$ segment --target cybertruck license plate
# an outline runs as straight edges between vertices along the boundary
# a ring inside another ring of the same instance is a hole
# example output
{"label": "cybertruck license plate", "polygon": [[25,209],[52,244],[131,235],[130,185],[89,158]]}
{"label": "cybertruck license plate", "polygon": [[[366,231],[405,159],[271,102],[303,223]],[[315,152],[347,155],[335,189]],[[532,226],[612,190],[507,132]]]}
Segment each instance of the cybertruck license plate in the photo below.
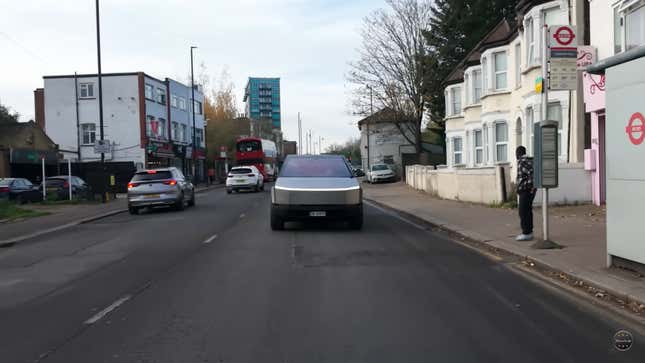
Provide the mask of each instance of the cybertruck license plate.
{"label": "cybertruck license plate", "polygon": [[311,211],[310,213],[309,211],[309,216],[312,217],[324,217],[326,216],[326,212],[324,211]]}

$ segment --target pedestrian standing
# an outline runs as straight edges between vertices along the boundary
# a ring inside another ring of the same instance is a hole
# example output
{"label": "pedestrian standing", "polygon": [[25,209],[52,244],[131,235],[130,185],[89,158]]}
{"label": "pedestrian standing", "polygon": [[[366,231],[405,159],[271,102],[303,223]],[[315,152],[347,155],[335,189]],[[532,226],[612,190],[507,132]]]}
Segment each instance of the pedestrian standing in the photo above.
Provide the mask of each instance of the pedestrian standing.
{"label": "pedestrian standing", "polygon": [[516,237],[516,241],[528,241],[533,239],[533,203],[536,192],[533,181],[533,160],[526,155],[526,148],[523,146],[518,146],[516,150],[517,166],[517,177],[516,181],[519,204],[518,208],[521,225],[522,233]]}

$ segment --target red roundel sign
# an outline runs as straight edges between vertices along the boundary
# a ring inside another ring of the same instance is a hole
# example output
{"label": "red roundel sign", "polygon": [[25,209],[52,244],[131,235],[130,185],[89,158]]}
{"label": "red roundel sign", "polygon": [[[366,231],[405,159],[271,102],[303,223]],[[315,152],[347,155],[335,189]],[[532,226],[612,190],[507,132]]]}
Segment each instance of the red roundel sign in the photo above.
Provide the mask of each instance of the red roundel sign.
{"label": "red roundel sign", "polygon": [[645,137],[645,118],[640,112],[636,112],[631,116],[626,128],[626,132],[630,141],[634,145],[640,145],[644,141]]}
{"label": "red roundel sign", "polygon": [[566,46],[572,43],[575,37],[575,35],[573,31],[570,27],[564,26],[562,26],[557,29],[553,35],[557,43],[561,45]]}

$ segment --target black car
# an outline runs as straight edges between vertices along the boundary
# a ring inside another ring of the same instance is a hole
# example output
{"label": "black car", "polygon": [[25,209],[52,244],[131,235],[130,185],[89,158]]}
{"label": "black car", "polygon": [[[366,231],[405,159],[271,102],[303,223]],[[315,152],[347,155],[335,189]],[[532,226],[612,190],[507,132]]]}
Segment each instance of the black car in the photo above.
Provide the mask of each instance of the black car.
{"label": "black car", "polygon": [[42,192],[28,180],[23,178],[0,178],[0,200],[10,200],[20,204],[28,202],[35,202],[42,201]]}
{"label": "black car", "polygon": [[[45,186],[48,196],[53,195],[60,200],[69,199],[69,183],[70,177],[66,175],[54,176],[46,178],[45,182]],[[90,187],[84,180],[76,176],[71,176],[72,196],[73,198],[84,199],[91,199],[91,195],[92,195]],[[42,191],[42,185],[38,188]]]}

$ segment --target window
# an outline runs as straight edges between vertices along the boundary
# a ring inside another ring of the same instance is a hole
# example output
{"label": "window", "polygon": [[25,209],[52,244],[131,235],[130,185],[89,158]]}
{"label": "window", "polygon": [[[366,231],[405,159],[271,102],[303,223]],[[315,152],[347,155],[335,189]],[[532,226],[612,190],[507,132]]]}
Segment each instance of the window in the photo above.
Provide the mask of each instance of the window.
{"label": "window", "polygon": [[165,105],[166,103],[166,94],[165,90],[161,89],[162,88],[157,88],[156,91],[156,102],[161,103],[159,104]]}
{"label": "window", "polygon": [[533,147],[532,147],[534,135],[534,111],[532,107],[528,107],[526,110],[526,115],[527,131],[528,139],[526,142],[526,146],[528,155],[533,155]]}
{"label": "window", "polygon": [[178,108],[182,110],[186,110],[186,99],[183,97],[179,97],[178,100]]}
{"label": "window", "polygon": [[562,108],[560,103],[549,103],[547,110],[547,120],[558,121],[558,139],[557,144],[558,142],[559,155],[564,155],[562,144],[562,131],[563,127],[562,122]]}
{"label": "window", "polygon": [[521,86],[521,47],[519,42],[515,46],[514,55],[515,83],[515,87],[518,88]]}
{"label": "window", "polygon": [[488,79],[487,75],[488,71],[487,64],[487,60],[486,58],[482,58],[482,74],[483,78],[482,81],[482,85],[483,93],[484,95],[488,93]]}
{"label": "window", "polygon": [[172,126],[171,135],[172,140],[178,140],[179,132],[180,134],[179,127],[179,123],[177,122],[172,122]]}
{"label": "window", "polygon": [[166,120],[162,118],[158,118],[158,119],[153,116],[147,116],[147,135],[152,138],[161,139],[166,139]]}
{"label": "window", "polygon": [[178,106],[178,97],[176,95],[172,94],[171,97],[171,105],[173,108],[177,108]]}
{"label": "window", "polygon": [[188,126],[186,125],[181,125],[181,137],[178,139],[184,142],[188,142],[189,140]]}
{"label": "window", "polygon": [[79,85],[79,89],[80,95],[79,93],[79,98],[83,99],[90,98],[94,98],[94,83],[80,83]]}
{"label": "window", "polygon": [[473,86],[472,96],[473,98],[473,103],[479,103],[481,98],[482,92],[482,85],[481,70],[477,70],[473,72],[472,80]]}
{"label": "window", "polygon": [[483,164],[484,160],[483,145],[482,130],[475,130],[474,133],[474,148],[475,156],[474,154],[475,164],[479,165]]}
{"label": "window", "polygon": [[622,38],[623,34],[622,33],[622,17],[619,12],[619,6],[615,6],[613,10],[614,12],[614,32],[613,36],[614,40],[614,54],[618,54],[618,53],[622,52],[622,44],[623,46]]}
{"label": "window", "polygon": [[91,145],[95,143],[96,139],[96,125],[94,124],[83,124],[81,125],[82,137],[82,144],[85,145]]}
{"label": "window", "polygon": [[446,116],[450,116],[451,114],[451,110],[450,103],[449,94],[448,90],[446,90],[444,95],[445,103],[445,112]]}
{"label": "window", "polygon": [[390,164],[390,165],[394,164],[394,159],[393,155],[386,155],[384,156],[383,157],[383,162],[386,164]]}
{"label": "window", "polygon": [[625,50],[629,50],[645,44],[645,5],[626,13],[624,18],[625,28]]}
{"label": "window", "polygon": [[198,101],[195,100],[194,103],[194,109],[196,114],[202,114],[202,103]]}
{"label": "window", "polygon": [[450,98],[452,107],[451,110],[451,114],[454,115],[459,115],[461,112],[461,91],[460,87],[455,87],[450,90]]}
{"label": "window", "polygon": [[203,129],[196,129],[196,144],[199,146],[204,146],[203,140],[204,142],[203,135]]}
{"label": "window", "polygon": [[463,149],[462,138],[460,137],[456,137],[452,139],[453,149],[453,163],[454,165],[458,165],[463,163],[462,156]]}
{"label": "window", "polygon": [[153,86],[148,84],[145,84],[145,98],[149,100],[154,100],[153,91]]}
{"label": "window", "polygon": [[489,146],[489,129],[487,125],[484,125],[483,130],[483,135],[484,155],[484,164],[487,164],[490,159],[489,154],[490,147]]}
{"label": "window", "polygon": [[530,65],[535,62],[535,42],[534,25],[533,18],[529,18],[526,23],[525,28],[525,33],[527,48],[527,64]]}
{"label": "window", "polygon": [[333,157],[321,158],[313,156],[314,157],[290,158],[286,159],[280,172],[280,177],[325,177],[350,178],[354,176],[347,164],[342,157]]}
{"label": "window", "polygon": [[473,104],[471,94],[470,88],[471,90],[470,82],[470,78],[468,74],[465,74],[464,76],[465,96],[466,105]]}
{"label": "window", "polygon": [[496,162],[504,162],[508,161],[508,125],[504,122],[496,122],[495,125],[495,143],[496,153],[495,151]]}
{"label": "window", "polygon": [[501,90],[507,88],[507,56],[506,52],[497,52],[493,54],[494,65],[495,79],[495,90]]}

